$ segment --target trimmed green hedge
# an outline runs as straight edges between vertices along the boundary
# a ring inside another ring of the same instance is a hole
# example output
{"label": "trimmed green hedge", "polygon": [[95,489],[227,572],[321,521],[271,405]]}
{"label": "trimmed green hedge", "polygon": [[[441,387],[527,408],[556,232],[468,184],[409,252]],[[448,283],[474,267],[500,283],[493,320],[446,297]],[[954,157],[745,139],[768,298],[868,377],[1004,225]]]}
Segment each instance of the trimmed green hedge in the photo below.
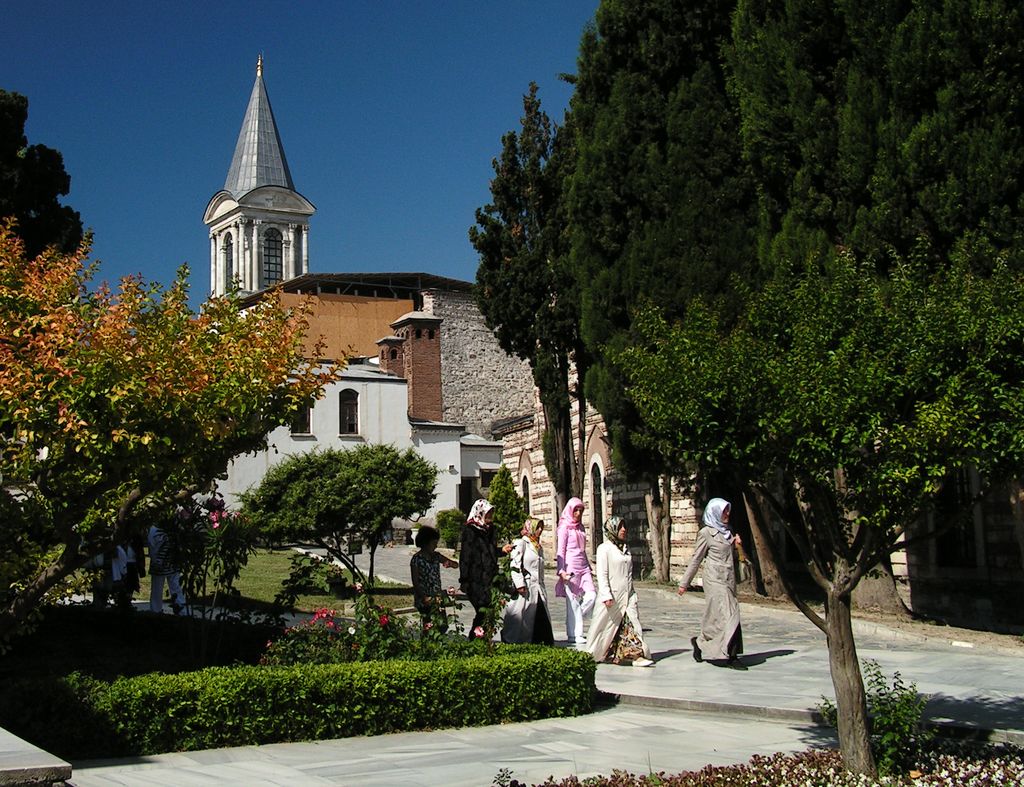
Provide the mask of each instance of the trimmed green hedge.
{"label": "trimmed green hedge", "polygon": [[525,647],[485,656],[427,662],[391,661],[281,667],[221,667],[174,675],[156,674],[119,679],[109,684],[80,676],[45,681],[37,679],[14,682],[0,690],[0,726],[59,757],[71,760],[366,735],[412,730],[481,725],[589,713],[594,692],[595,665],[589,654],[569,650]]}

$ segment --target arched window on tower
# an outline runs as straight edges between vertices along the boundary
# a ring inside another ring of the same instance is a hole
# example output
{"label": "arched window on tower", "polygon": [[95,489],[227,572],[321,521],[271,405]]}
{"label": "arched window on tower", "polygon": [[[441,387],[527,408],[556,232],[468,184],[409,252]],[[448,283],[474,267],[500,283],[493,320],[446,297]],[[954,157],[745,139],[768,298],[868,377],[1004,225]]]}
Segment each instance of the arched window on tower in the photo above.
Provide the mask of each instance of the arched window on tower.
{"label": "arched window on tower", "polygon": [[595,462],[591,468],[591,506],[593,531],[595,535],[595,539],[594,543],[600,543],[603,539],[603,518],[604,514],[603,495],[603,480],[600,466]]}
{"label": "arched window on tower", "polygon": [[530,505],[530,484],[527,476],[523,475],[521,482],[521,497],[523,498],[527,514],[531,514]]}
{"label": "arched window on tower", "polygon": [[339,396],[339,411],[340,415],[339,434],[359,434],[358,404],[358,393],[350,389],[344,389]]}
{"label": "arched window on tower", "polygon": [[235,274],[233,256],[233,237],[229,232],[225,237],[223,245],[223,253],[225,269],[225,279],[227,286],[231,286]]}
{"label": "arched window on tower", "polygon": [[283,276],[283,241],[281,233],[272,227],[263,234],[263,286],[271,286],[280,282]]}

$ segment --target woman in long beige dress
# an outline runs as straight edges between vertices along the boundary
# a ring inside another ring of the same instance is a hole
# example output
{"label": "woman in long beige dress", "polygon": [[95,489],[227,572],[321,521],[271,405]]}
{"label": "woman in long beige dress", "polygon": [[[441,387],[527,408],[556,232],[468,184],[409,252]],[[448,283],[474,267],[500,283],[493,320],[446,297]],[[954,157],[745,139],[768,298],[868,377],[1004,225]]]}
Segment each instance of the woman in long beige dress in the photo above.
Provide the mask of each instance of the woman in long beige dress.
{"label": "woman in long beige dress", "polygon": [[703,586],[706,604],[699,635],[691,639],[695,661],[725,661],[727,666],[741,670],[748,668],[738,659],[743,650],[739,608],[736,596],[736,581],[734,563],[734,551],[741,543],[740,535],[733,533],[729,527],[731,505],[721,498],[713,498],[706,507],[703,518],[703,526],[699,531],[693,556],[679,583],[678,594],[684,594],[702,562],[706,560],[703,575]]}
{"label": "woman in long beige dress", "polygon": [[643,638],[638,609],[638,601],[632,578],[632,558],[628,548],[626,527],[619,516],[611,516],[605,526],[604,541],[597,549],[596,558],[597,595],[594,613],[588,637],[587,649],[597,662],[606,661],[617,664],[631,664],[637,667],[653,667],[649,648]]}

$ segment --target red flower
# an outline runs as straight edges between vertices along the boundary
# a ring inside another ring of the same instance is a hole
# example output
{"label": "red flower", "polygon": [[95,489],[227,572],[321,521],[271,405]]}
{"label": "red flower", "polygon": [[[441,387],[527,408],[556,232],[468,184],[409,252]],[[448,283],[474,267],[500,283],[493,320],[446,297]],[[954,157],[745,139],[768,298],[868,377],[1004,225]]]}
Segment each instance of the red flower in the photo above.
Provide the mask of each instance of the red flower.
{"label": "red flower", "polygon": [[382,614],[379,618],[379,622],[382,627],[386,626],[389,622],[389,618],[387,614]]}

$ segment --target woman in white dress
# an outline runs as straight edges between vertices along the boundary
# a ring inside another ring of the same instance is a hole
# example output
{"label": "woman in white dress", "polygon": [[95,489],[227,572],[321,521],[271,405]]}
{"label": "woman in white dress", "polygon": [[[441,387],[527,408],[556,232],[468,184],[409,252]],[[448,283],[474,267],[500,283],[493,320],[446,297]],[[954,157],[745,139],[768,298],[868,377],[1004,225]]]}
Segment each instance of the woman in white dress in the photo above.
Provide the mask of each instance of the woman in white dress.
{"label": "woman in white dress", "polygon": [[741,537],[729,528],[731,505],[721,498],[713,498],[706,506],[703,517],[703,526],[699,531],[694,554],[680,581],[678,591],[680,595],[684,594],[702,562],[706,560],[703,576],[703,586],[706,604],[699,635],[691,639],[695,661],[725,661],[727,666],[740,670],[748,669],[738,658],[743,649],[739,609],[736,594],[736,583],[733,550],[741,545]]}
{"label": "woman in white dress", "polygon": [[547,606],[547,599],[544,578],[544,556],[540,540],[544,525],[542,521],[531,517],[523,525],[521,538],[514,542],[510,558],[512,584],[517,594],[505,608],[502,641],[510,643],[528,643],[552,645],[554,641],[552,628]]}
{"label": "woman in white dress", "polygon": [[627,530],[620,516],[611,516],[605,526],[604,541],[597,549],[597,601],[588,637],[587,648],[596,661],[645,667],[653,666],[649,648],[643,638],[638,609],[638,598],[632,581],[632,561],[627,542]]}

